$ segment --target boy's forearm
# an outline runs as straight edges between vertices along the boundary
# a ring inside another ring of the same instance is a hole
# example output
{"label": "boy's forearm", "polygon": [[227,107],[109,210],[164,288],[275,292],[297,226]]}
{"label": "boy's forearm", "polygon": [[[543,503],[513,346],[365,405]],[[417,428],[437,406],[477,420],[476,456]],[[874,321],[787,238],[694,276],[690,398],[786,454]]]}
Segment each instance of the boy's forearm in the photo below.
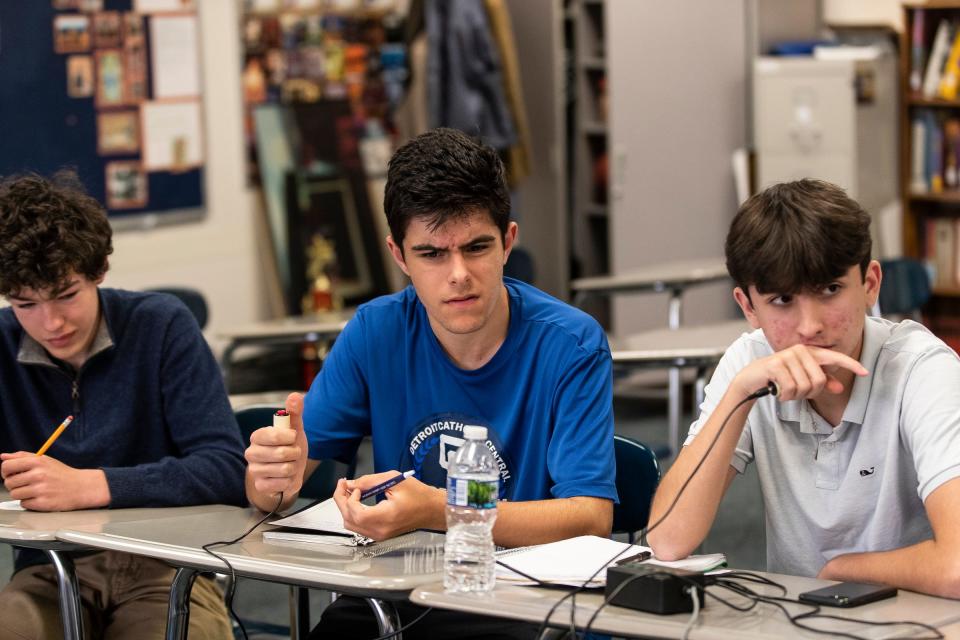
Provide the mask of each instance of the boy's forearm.
{"label": "boy's forearm", "polygon": [[[667,517],[649,534],[648,541],[660,559],[678,559],[690,554],[703,540],[711,527],[721,500],[734,472],[730,463],[753,402],[744,404],[730,417],[714,447],[698,470],[697,465],[704,457],[726,418],[741,399],[727,392],[693,442],[682,449],[670,470],[663,479],[654,497],[648,526],[655,524],[662,519],[676,500],[676,505]],[[682,488],[689,478],[689,484]]]}
{"label": "boy's forearm", "polygon": [[825,565],[818,576],[823,579],[884,584],[910,590],[948,598],[960,598],[960,552],[932,540],[928,540],[914,545],[890,551],[846,554],[835,557]]}
{"label": "boy's forearm", "polygon": [[520,502],[502,502],[498,504],[498,514],[494,529],[494,539],[497,545],[512,547],[541,544],[583,535],[609,536],[612,525],[613,504],[611,500],[591,497],[572,497]]}

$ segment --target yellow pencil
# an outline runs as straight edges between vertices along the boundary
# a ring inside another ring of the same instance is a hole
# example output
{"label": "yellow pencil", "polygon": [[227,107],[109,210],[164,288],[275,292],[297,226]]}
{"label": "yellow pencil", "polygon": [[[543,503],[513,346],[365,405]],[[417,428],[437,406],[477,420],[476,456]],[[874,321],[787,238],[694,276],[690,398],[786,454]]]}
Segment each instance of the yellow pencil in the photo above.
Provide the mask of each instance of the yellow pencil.
{"label": "yellow pencil", "polygon": [[68,416],[57,428],[37,452],[36,456],[43,456],[46,452],[54,443],[66,428],[70,425],[73,420],[73,416]]}

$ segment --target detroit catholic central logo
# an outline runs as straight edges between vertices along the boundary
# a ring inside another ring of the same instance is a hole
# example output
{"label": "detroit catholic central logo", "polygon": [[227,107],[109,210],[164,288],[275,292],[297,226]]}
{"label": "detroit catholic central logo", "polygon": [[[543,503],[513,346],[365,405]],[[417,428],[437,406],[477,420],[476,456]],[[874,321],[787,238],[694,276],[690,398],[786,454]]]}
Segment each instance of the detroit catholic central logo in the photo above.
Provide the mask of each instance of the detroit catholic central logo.
{"label": "detroit catholic central logo", "polygon": [[417,478],[427,484],[439,487],[446,487],[447,470],[452,457],[464,442],[463,429],[465,425],[486,426],[488,431],[487,444],[498,466],[500,483],[500,499],[512,499],[514,484],[514,467],[495,428],[478,418],[461,414],[446,413],[432,416],[423,421],[409,432],[405,449],[401,457],[398,468],[415,470]]}

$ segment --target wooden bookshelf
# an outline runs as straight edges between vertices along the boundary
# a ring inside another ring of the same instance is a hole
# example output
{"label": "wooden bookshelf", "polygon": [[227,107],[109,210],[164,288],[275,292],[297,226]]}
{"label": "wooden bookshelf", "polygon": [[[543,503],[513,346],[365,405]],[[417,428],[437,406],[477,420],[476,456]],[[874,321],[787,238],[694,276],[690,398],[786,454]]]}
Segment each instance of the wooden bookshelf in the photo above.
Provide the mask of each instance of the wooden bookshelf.
{"label": "wooden bookshelf", "polygon": [[[960,26],[960,0],[929,0],[925,2],[907,1],[903,3],[904,29],[900,37],[900,188],[903,217],[902,224],[904,255],[927,261],[927,229],[929,220],[937,218],[960,218],[960,187],[938,191],[918,191],[913,184],[914,120],[932,116],[933,121],[938,128],[946,118],[960,118],[960,99],[945,99],[938,97],[926,97],[911,89],[910,82],[914,23],[918,10],[924,11],[924,50],[922,71],[925,72],[938,23],[944,18]],[[960,336],[956,328],[960,326],[960,282],[951,285],[933,284],[933,299],[925,310],[928,325],[941,337],[954,339]],[[960,238],[956,238],[956,252],[960,252]]]}

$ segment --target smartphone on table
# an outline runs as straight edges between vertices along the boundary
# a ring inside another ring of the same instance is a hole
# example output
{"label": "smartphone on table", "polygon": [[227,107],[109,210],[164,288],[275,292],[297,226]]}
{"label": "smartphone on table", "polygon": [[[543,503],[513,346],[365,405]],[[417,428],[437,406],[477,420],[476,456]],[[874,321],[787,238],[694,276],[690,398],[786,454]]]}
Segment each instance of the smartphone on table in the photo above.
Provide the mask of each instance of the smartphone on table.
{"label": "smartphone on table", "polygon": [[799,594],[799,600],[806,602],[828,606],[843,607],[854,607],[880,600],[893,597],[897,594],[897,589],[893,587],[853,582],[841,582],[841,583]]}

